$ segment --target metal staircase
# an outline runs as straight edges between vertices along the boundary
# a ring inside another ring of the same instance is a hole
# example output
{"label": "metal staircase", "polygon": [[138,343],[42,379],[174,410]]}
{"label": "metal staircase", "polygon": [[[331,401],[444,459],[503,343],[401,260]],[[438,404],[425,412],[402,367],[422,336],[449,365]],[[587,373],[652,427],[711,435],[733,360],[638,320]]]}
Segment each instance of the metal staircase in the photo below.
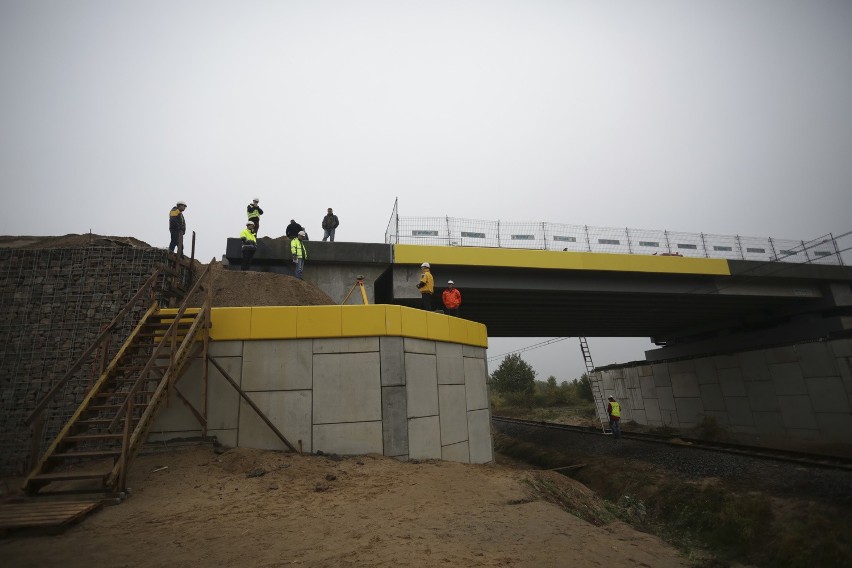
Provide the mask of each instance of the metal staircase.
{"label": "metal staircase", "polygon": [[[117,493],[125,490],[128,467],[145,440],[152,421],[159,407],[175,389],[175,385],[187,369],[192,358],[200,354],[206,359],[212,297],[212,275],[209,265],[187,293],[176,314],[160,315],[160,302],[155,295],[161,273],[155,272],[124,309],[105,329],[94,343],[72,367],[60,383],[66,380],[86,359],[103,350],[103,336],[140,301],[148,294],[150,303],[110,362],[106,365],[80,405],[38,461],[25,481],[24,490],[30,494],[85,493]],[[188,301],[200,288],[202,282],[206,283],[206,293],[200,309],[187,310]],[[30,417],[30,423],[41,413],[59,384],[42,401]]]}
{"label": "metal staircase", "polygon": [[579,337],[580,346],[583,357],[586,370],[586,377],[591,389],[593,395],[596,412],[600,421],[603,433],[607,434],[611,434],[611,430],[609,426],[609,417],[606,411],[607,405],[600,383],[592,379],[595,368],[591,355],[586,337]]}

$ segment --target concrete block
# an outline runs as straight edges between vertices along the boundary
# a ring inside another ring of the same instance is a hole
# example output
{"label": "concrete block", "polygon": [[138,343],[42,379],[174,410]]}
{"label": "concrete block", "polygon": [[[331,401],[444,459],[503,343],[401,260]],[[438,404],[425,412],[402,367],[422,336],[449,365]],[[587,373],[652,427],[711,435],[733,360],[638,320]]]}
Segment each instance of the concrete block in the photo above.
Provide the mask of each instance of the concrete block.
{"label": "concrete block", "polygon": [[378,352],[380,345],[380,337],[352,337],[350,338],[319,338],[313,340],[313,354],[350,353]]}
{"label": "concrete block", "polygon": [[313,400],[314,404],[313,424],[380,421],[382,417],[380,365],[378,352],[362,353],[321,354],[314,356]]}
{"label": "concrete block", "polygon": [[655,383],[652,375],[647,375],[645,376],[640,376],[640,386],[643,398],[647,399],[651,398],[655,399],[657,398],[656,389]]}
{"label": "concrete block", "polygon": [[444,446],[468,440],[467,421],[467,410],[465,390],[465,385],[439,385],[438,389],[439,395],[441,445]]}
{"label": "concrete block", "polygon": [[804,377],[818,377],[837,376],[839,371],[835,363],[835,358],[826,344],[822,342],[802,344],[797,346],[800,358],[800,365]]}
{"label": "concrete block", "polygon": [[677,397],[695,397],[700,396],[699,385],[696,374],[693,372],[684,372],[682,373],[672,373],[671,378],[671,384],[674,396]]}
{"label": "concrete block", "polygon": [[243,359],[242,374],[244,378],[242,388],[248,391],[289,390],[308,390],[312,388],[312,340],[296,339],[294,340],[266,340],[246,341],[243,350]]}
{"label": "concrete block", "polygon": [[617,400],[626,400],[628,396],[627,389],[623,378],[618,378],[614,380],[613,389],[614,395]]}
{"label": "concrete block", "polygon": [[782,415],[785,427],[789,429],[817,430],[818,426],[811,403],[810,397],[806,395],[795,395],[793,396],[779,396],[778,400]]}
{"label": "concrete block", "polygon": [[420,338],[424,340],[429,339],[427,321],[427,312],[419,309],[407,308],[403,307],[400,312],[401,318],[401,328],[402,332],[406,337],[406,343],[411,338]]}
{"label": "concrete block", "polygon": [[638,372],[640,377],[653,377],[653,365],[643,364],[637,367]]}
{"label": "concrete block", "polygon": [[830,340],[828,343],[830,349],[835,358],[846,357],[852,357],[852,338],[841,338],[843,339]]}
{"label": "concrete block", "polygon": [[405,353],[436,354],[436,342],[429,340],[420,339],[408,337],[404,337],[404,349]]}
{"label": "concrete block", "polygon": [[301,338],[319,338],[326,337],[339,338],[342,333],[342,306],[301,306],[296,308],[297,316],[297,335]]}
{"label": "concrete block", "polygon": [[849,432],[852,431],[852,414],[847,413],[817,413],[816,418],[821,435],[820,439],[827,442],[844,443],[848,443],[849,439]]}
{"label": "concrete block", "polygon": [[634,411],[644,409],[644,400],[642,397],[641,389],[637,388],[628,388],[627,391],[627,395],[624,400],[627,402],[627,406]]}
{"label": "concrete block", "polygon": [[243,341],[235,341],[210,341],[208,347],[208,352],[211,357],[238,357],[242,356],[243,345]]}
{"label": "concrete block", "polygon": [[410,418],[408,422],[409,440],[409,459],[441,459],[440,429],[439,416],[428,416],[426,417]]}
{"label": "concrete block", "polygon": [[361,336],[374,336],[378,337],[386,334],[386,315],[385,306],[379,305],[346,305],[341,308],[342,335],[346,337]]}
{"label": "concrete block", "polygon": [[654,383],[656,386],[669,387],[671,386],[671,382],[668,365],[667,363],[653,364],[653,373]]}
{"label": "concrete block", "polygon": [[725,396],[725,403],[730,421],[731,426],[745,426],[754,427],[754,420],[747,397],[743,396]]}
{"label": "concrete block", "polygon": [[813,409],[818,413],[850,413],[850,406],[848,397],[841,378],[836,376],[831,377],[815,377],[805,379],[807,388],[809,393]]}
{"label": "concrete block", "polygon": [[[302,440],[302,449],[306,452],[312,452],[311,435],[312,392],[308,390],[300,391],[275,391],[247,393],[249,397],[293,446],[299,448],[298,441]],[[276,450],[286,450],[287,447],[249,405],[246,401],[241,400],[238,445],[241,447]]]}
{"label": "concrete block", "polygon": [[694,360],[682,360],[680,361],[674,361],[669,364],[669,369],[670,375],[680,374],[685,373],[691,374],[695,372],[695,367]]}
{"label": "concrete block", "polygon": [[737,368],[739,367],[739,361],[736,355],[720,355],[712,357],[714,366],[717,370]]}
{"label": "concrete block", "polygon": [[386,386],[405,385],[405,368],[403,346],[403,338],[399,337],[380,337],[380,357],[382,386]]}
{"label": "concrete block", "polygon": [[774,390],[777,395],[799,395],[807,393],[807,388],[800,368],[798,363],[783,363],[770,365],[770,375],[774,386]]}
{"label": "concrete block", "polygon": [[714,418],[720,427],[727,428],[730,426],[730,422],[729,417],[726,410],[723,411],[709,410],[705,408],[705,418]]}
{"label": "concrete block", "polygon": [[456,384],[463,385],[465,380],[464,371],[464,359],[462,353],[462,345],[443,342],[436,342],[437,371],[439,384]]}
{"label": "concrete block", "polygon": [[657,387],[657,399],[658,399],[661,411],[676,411],[676,407],[672,390],[670,387]]}
{"label": "concrete block", "polygon": [[852,357],[843,357],[836,360],[840,374],[841,379],[844,385],[844,389],[848,395],[852,395]]}
{"label": "concrete block", "polygon": [[818,429],[800,429],[788,428],[788,437],[794,439],[804,441],[823,441],[822,434]]}
{"label": "concrete block", "polygon": [[216,341],[237,340],[242,340],[251,337],[251,308],[241,307],[221,307],[219,308],[213,308],[211,315],[212,321],[212,326],[210,329],[210,338]]}
{"label": "concrete block", "polygon": [[401,336],[402,332],[402,311],[410,309],[399,306],[388,306],[385,306],[386,318],[385,324],[386,328],[386,332],[388,336]]}
{"label": "concrete block", "polygon": [[711,384],[718,383],[718,376],[715,364],[713,359],[708,357],[703,357],[698,359],[694,360],[694,364],[697,377],[699,384]]}
{"label": "concrete block", "polygon": [[463,463],[470,463],[469,443],[465,439],[465,441],[446,446],[442,446],[441,450],[442,452],[442,460]]}
{"label": "concrete block", "polygon": [[441,342],[446,342],[450,341],[449,316],[432,312],[434,313],[427,313],[427,337],[431,340]]}
{"label": "concrete block", "polygon": [[647,424],[652,425],[659,425],[662,423],[661,412],[659,406],[659,401],[655,399],[645,399],[645,411]]}
{"label": "concrete block", "polygon": [[674,428],[681,428],[678,418],[676,410],[661,410],[661,419],[662,425]]}
{"label": "concrete block", "polygon": [[632,416],[632,420],[639,424],[646,425],[648,424],[646,412],[642,409],[633,409]]}
{"label": "concrete block", "polygon": [[795,346],[791,345],[789,346],[777,347],[766,350],[765,357],[768,364],[798,363],[799,359],[799,356]]}
{"label": "concrete block", "polygon": [[208,435],[216,438],[220,445],[231,448],[237,447],[238,441],[238,429],[226,429],[208,430],[207,432]]}
{"label": "concrete block", "polygon": [[745,384],[748,399],[753,412],[775,412],[779,411],[778,399],[772,382],[766,381],[760,382],[749,382]]}
{"label": "concrete block", "polygon": [[474,346],[466,344],[462,346],[463,352],[463,356],[466,357],[486,359],[487,349],[482,347]]}
{"label": "concrete block", "polygon": [[187,438],[195,438],[201,436],[201,429],[194,430],[174,431],[155,431],[152,429],[148,434],[146,439],[147,443],[165,442],[172,440]]}
{"label": "concrete block", "polygon": [[251,308],[251,335],[248,339],[279,339],[294,338],[298,336],[297,329],[297,308],[290,306],[260,306]]}
{"label": "concrete block", "polygon": [[744,382],[757,381],[764,381],[769,379],[769,370],[765,358],[765,350],[752,351],[739,353],[738,356]]}
{"label": "concrete block", "polygon": [[678,421],[681,427],[695,427],[704,415],[704,410],[701,398],[675,398],[677,410]]}
{"label": "concrete block", "polygon": [[745,396],[746,394],[744,383],[740,368],[726,368],[718,370],[718,374],[719,382],[723,395],[727,397]]}
{"label": "concrete block", "polygon": [[371,453],[382,454],[382,426],[381,421],[375,422],[363,422],[332,424],[314,424],[313,429],[313,452],[319,451],[344,455],[358,455]]}
{"label": "concrete block", "polygon": [[720,385],[716,384],[702,384],[700,387],[701,398],[703,402],[705,413],[711,411],[726,412],[726,408]]}
{"label": "concrete block", "polygon": [[[237,428],[239,411],[239,394],[213,365],[208,366],[208,391],[207,395],[208,405],[208,429],[226,429]],[[152,430],[163,431],[179,431],[200,429],[200,425],[183,401],[175,395],[161,406],[152,425]],[[177,384],[177,388],[195,409],[201,410],[202,373],[201,360],[195,360]],[[241,357],[216,357],[217,361],[239,385],[241,375]]]}
{"label": "concrete block", "polygon": [[478,464],[489,463],[494,460],[491,433],[491,420],[490,411],[487,409],[468,411],[469,450],[470,448],[470,463]]}
{"label": "concrete block", "polygon": [[624,369],[624,373],[625,385],[628,389],[639,389],[640,387],[638,368],[634,367],[629,367]]}
{"label": "concrete block", "polygon": [[486,372],[485,360],[481,359],[464,358],[464,369],[467,410],[489,409],[488,376]]}
{"label": "concrete block", "polygon": [[786,436],[787,430],[783,421],[783,417],[780,411],[771,412],[755,411],[753,415],[755,423],[755,428],[758,435],[764,438],[778,439]]}
{"label": "concrete block", "polygon": [[412,353],[405,353],[405,367],[407,394],[407,409],[409,418],[437,415],[439,411],[437,381],[437,365],[435,355]]}
{"label": "concrete block", "polygon": [[382,410],[384,455],[394,457],[408,455],[408,429],[406,391],[404,386],[382,387]]}

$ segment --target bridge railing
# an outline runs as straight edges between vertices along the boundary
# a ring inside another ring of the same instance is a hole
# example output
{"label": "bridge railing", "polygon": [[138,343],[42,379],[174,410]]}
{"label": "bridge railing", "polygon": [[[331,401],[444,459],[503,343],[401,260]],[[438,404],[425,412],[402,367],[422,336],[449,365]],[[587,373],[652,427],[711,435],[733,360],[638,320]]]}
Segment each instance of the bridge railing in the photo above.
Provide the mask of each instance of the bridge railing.
{"label": "bridge railing", "polygon": [[662,255],[742,260],[843,265],[841,250],[831,233],[809,241],[764,237],[757,237],[625,228],[600,227],[541,222],[534,223],[478,220],[449,217],[400,217],[396,205],[386,231],[385,243],[400,244],[510,248],[581,252]]}

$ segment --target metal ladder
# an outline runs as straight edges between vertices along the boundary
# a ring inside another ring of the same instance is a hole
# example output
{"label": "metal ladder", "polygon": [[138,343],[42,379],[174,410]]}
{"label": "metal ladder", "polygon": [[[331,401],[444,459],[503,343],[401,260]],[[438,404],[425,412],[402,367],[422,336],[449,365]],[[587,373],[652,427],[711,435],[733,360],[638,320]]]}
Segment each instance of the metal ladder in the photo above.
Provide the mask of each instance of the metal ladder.
{"label": "metal ladder", "polygon": [[606,411],[606,402],[599,382],[591,379],[595,368],[590,352],[586,337],[578,337],[586,371],[586,377],[591,389],[594,400],[596,412],[600,421],[603,434],[611,434],[611,430],[609,427],[609,417]]}

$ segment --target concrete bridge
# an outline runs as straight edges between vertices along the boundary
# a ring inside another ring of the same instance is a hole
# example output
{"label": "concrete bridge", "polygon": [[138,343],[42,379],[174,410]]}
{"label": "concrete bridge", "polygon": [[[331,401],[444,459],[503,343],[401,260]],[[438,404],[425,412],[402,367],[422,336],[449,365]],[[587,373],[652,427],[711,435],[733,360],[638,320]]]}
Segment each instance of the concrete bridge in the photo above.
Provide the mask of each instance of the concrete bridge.
{"label": "concrete bridge", "polygon": [[[463,293],[462,317],[485,324],[491,337],[587,336],[592,337],[649,337],[662,348],[646,353],[649,360],[723,353],[766,346],[845,336],[852,333],[852,268],[844,266],[669,256],[516,249],[309,241],[305,278],[341,302],[359,275],[363,275],[368,297],[374,303],[419,306],[419,266],[423,261],[431,263],[438,297],[450,278]],[[252,270],[292,273],[288,238],[260,239]],[[240,262],[240,240],[229,238],[225,258],[235,266]],[[360,302],[359,295],[353,294],[348,303]]]}

